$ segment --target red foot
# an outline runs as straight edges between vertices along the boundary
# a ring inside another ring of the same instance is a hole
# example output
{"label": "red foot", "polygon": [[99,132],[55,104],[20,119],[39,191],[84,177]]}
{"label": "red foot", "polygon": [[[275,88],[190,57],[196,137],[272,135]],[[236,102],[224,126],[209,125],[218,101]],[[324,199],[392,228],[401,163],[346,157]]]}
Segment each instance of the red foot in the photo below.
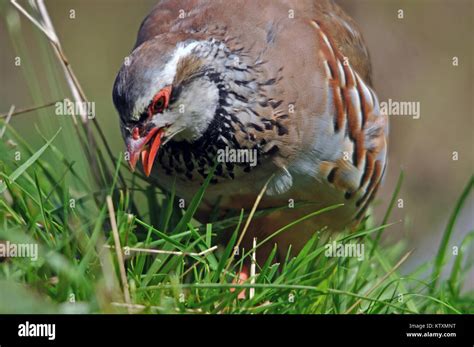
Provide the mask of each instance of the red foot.
{"label": "red foot", "polygon": [[[244,265],[239,273],[238,272],[237,278],[232,281],[232,283],[241,284],[242,284],[248,280],[249,276],[249,271],[248,267]],[[242,289],[239,293],[237,297],[239,299],[245,299],[246,297],[246,289]],[[231,288],[230,290],[231,292],[235,292],[236,288]]]}

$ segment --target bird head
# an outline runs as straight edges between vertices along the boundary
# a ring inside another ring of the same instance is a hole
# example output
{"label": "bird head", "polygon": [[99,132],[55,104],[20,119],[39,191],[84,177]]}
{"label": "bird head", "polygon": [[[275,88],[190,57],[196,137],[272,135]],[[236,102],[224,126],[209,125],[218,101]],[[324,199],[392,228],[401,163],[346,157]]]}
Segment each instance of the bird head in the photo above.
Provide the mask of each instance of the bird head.
{"label": "bird head", "polygon": [[171,44],[157,36],[136,48],[125,60],[116,78],[113,90],[113,100],[120,117],[120,126],[127,148],[128,161],[133,171],[141,156],[144,172],[148,177],[152,170],[154,161],[160,146],[171,140],[193,142],[202,137],[215,115],[219,102],[219,90],[210,73],[211,69],[205,53],[211,49],[209,41],[188,41]]}

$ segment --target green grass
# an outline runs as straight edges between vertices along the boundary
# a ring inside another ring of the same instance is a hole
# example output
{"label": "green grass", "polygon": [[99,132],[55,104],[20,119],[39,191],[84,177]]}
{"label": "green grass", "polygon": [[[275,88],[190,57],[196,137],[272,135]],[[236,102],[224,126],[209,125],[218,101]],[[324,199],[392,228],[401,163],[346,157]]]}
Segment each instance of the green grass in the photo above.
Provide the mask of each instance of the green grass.
{"label": "green grass", "polygon": [[[240,211],[240,215],[211,220],[207,225],[200,225],[193,217],[203,197],[210,178],[185,209],[179,209],[173,187],[168,194],[151,186],[138,175],[132,176],[119,155],[109,157],[103,145],[92,147],[81,128],[73,127],[71,119],[48,116],[53,112],[43,109],[30,114],[35,124],[31,129],[28,141],[0,117],[0,128],[6,126],[5,136],[0,141],[0,240],[38,244],[39,256],[37,261],[21,258],[10,258],[0,263],[0,313],[107,313],[111,312],[180,313],[316,313],[327,314],[350,313],[382,314],[387,313],[474,313],[474,293],[462,289],[467,275],[473,269],[474,259],[468,250],[474,243],[474,230],[465,237],[452,264],[447,268],[450,257],[448,248],[456,221],[473,186],[472,176],[453,209],[437,253],[432,259],[408,275],[401,275],[399,269],[412,252],[404,242],[385,246],[380,241],[384,232],[390,229],[390,216],[403,180],[401,174],[381,224],[369,217],[354,231],[341,233],[333,236],[339,243],[361,243],[365,245],[365,257],[361,262],[355,258],[333,258],[325,256],[326,233],[318,231],[295,258],[289,256],[280,264],[274,264],[275,250],[261,267],[257,267],[255,281],[237,285],[232,283],[244,260],[252,257],[253,249],[238,258],[232,253],[239,240],[239,235],[253,219],[272,211]],[[67,96],[62,74],[46,40],[37,32],[40,55],[25,44],[13,10],[1,5],[16,55],[38,59],[48,70],[49,95],[45,95],[31,60],[23,58],[25,77],[33,100],[38,106]],[[129,252],[124,248],[124,279],[115,249],[115,234],[123,247],[158,250],[163,253]],[[307,218],[313,218],[339,206],[328,206],[289,224],[274,233],[291,232],[291,227]],[[237,300],[238,291],[231,291],[231,287],[255,288],[255,296],[243,300]],[[233,230],[229,242],[211,251],[205,252],[218,244],[224,230]],[[257,249],[265,242],[272,242],[271,238],[258,240]],[[113,211],[107,204],[108,195],[113,201]],[[113,229],[111,215],[115,215],[116,235]],[[101,144],[95,128],[90,132]],[[128,296],[125,291],[129,293],[131,305],[125,305]]]}
{"label": "green grass", "polygon": [[[0,239],[21,243],[38,243],[40,252],[36,262],[21,258],[11,258],[0,264],[0,312],[125,312],[123,290],[110,220],[110,211],[105,203],[107,195],[113,196],[117,228],[122,247],[182,252],[182,254],[154,254],[130,252],[125,258],[126,279],[134,312],[189,313],[472,313],[473,293],[462,292],[463,279],[473,265],[466,252],[473,239],[473,232],[466,236],[448,276],[440,277],[447,260],[447,247],[456,218],[473,186],[473,178],[469,181],[452,214],[436,257],[409,276],[400,276],[397,261],[409,255],[403,244],[380,246],[378,234],[390,228],[386,225],[378,226],[369,218],[355,232],[338,234],[335,238],[342,243],[364,243],[367,256],[361,262],[355,258],[331,258],[325,256],[324,232],[316,234],[296,257],[287,259],[279,265],[272,262],[274,251],[262,268],[258,267],[255,283],[231,284],[244,258],[251,256],[252,250],[247,251],[243,257],[233,257],[233,249],[248,218],[257,218],[266,211],[257,211],[253,216],[244,210],[239,216],[201,225],[192,219],[206,190],[207,181],[185,210],[178,209],[175,193],[165,194],[150,188],[144,180],[136,179],[125,189],[117,185],[118,170],[128,171],[119,159],[111,185],[95,192],[87,189],[68,189],[82,184],[74,171],[74,164],[67,161],[55,145],[55,135],[36,151],[22,145],[10,146],[4,141],[0,144],[1,174],[5,189],[0,204]],[[233,225],[235,231],[228,244],[203,255],[196,255],[216,245],[224,229]],[[238,300],[230,287],[255,288],[255,295],[252,299]],[[26,160],[18,162],[2,158],[13,158],[16,151],[27,153]],[[11,128],[6,132],[13,142],[24,143]],[[291,232],[291,227],[303,218],[274,233]],[[132,214],[132,191],[136,204],[142,206]],[[324,211],[316,211],[305,218],[315,218]],[[271,240],[259,240],[258,246]]]}

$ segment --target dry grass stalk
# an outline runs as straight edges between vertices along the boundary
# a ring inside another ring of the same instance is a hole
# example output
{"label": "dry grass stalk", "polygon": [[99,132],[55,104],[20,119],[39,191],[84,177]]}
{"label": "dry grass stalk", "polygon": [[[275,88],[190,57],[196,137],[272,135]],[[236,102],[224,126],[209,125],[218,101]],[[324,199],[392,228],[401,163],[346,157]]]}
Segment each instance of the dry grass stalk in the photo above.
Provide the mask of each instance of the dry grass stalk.
{"label": "dry grass stalk", "polygon": [[109,216],[112,229],[116,252],[119,267],[123,289],[125,302],[128,304],[131,304],[131,300],[127,278],[122,250],[120,243],[120,239],[117,226],[113,204],[111,197],[107,195],[107,204],[109,212]]}
{"label": "dry grass stalk", "polygon": [[[87,142],[78,133],[80,141],[87,158],[91,164],[94,178],[98,180],[99,187],[103,182],[99,181],[102,176],[97,159],[102,158],[100,154],[100,150],[89,126],[89,120],[91,120],[95,127],[113,165],[115,164],[115,158],[102,130],[95,117],[89,119],[84,105],[89,102],[63,50],[43,0],[34,0],[30,1],[31,6],[35,9],[39,18],[35,19],[30,13],[15,0],[10,0],[11,4],[17,9],[41,31],[43,32],[50,42],[59,61],[63,69],[64,75],[72,94],[74,100],[79,107],[79,111],[83,126],[87,138]],[[102,161],[102,169],[110,179],[111,175],[107,168],[106,164]],[[125,180],[119,171],[119,179],[125,188]],[[73,120],[77,130],[77,120],[73,115]]]}

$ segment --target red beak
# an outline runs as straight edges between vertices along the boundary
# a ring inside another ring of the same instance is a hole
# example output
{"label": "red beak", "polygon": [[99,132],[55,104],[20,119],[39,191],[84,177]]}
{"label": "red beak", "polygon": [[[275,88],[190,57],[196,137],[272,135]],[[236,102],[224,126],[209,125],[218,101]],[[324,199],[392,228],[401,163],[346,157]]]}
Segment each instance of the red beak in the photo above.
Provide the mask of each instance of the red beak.
{"label": "red beak", "polygon": [[148,177],[150,175],[154,162],[156,155],[161,144],[161,139],[164,132],[164,128],[154,128],[143,138],[133,139],[133,138],[129,140],[128,148],[129,156],[129,164],[133,172],[135,170],[136,164],[140,156],[141,156],[143,168],[146,176]]}

